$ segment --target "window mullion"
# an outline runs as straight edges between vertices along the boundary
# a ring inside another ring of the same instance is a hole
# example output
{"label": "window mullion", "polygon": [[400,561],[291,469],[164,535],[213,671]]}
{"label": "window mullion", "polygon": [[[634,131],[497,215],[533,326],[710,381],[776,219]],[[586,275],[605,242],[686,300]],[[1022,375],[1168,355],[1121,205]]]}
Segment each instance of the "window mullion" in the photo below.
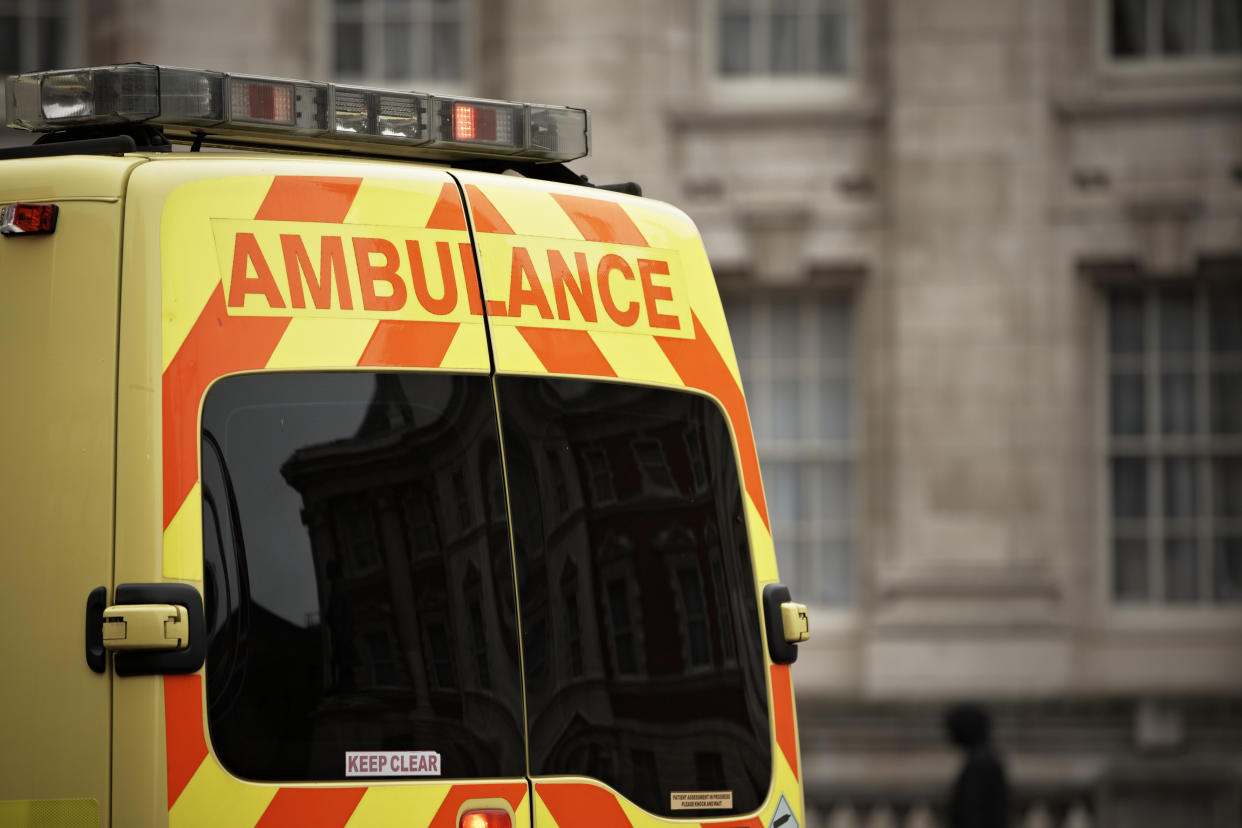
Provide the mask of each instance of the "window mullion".
{"label": "window mullion", "polygon": [[1144,338],[1146,349],[1144,356],[1144,370],[1147,376],[1145,387],[1148,429],[1145,442],[1148,513],[1147,517],[1148,535],[1147,539],[1149,590],[1148,600],[1164,603],[1165,591],[1163,559],[1165,537],[1163,491],[1164,452],[1160,437],[1163,427],[1161,405],[1159,319],[1159,295],[1156,289],[1149,286],[1144,292]]}

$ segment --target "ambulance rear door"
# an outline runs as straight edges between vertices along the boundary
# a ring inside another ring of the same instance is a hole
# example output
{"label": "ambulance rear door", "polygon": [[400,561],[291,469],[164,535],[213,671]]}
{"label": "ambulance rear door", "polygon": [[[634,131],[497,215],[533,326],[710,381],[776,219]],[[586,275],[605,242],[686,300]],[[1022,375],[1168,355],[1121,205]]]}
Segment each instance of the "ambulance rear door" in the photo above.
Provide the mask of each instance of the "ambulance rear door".
{"label": "ambulance rear door", "polygon": [[188,588],[203,597],[203,664],[115,677],[114,824],[127,826],[406,825],[455,828],[466,810],[497,811],[517,825],[529,825],[516,609],[489,359],[470,238],[457,186],[443,170],[416,165],[234,156],[153,159],[131,180],[122,310],[117,581]]}
{"label": "ambulance rear door", "polygon": [[758,595],[776,576],[769,526],[751,430],[721,306],[698,233],[682,212],[658,203],[602,191],[454,172],[465,191],[482,273],[508,482],[523,640],[529,760],[534,787],[534,828],[656,826],[676,821],[795,828],[802,812],[789,666],[772,664],[764,644]]}

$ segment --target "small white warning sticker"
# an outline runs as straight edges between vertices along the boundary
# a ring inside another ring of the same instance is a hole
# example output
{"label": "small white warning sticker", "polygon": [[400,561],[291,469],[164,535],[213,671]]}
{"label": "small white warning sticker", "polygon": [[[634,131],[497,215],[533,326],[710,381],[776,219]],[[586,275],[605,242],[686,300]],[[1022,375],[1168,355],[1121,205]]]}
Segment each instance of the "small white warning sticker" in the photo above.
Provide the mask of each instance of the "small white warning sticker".
{"label": "small white warning sticker", "polygon": [[346,777],[371,776],[389,777],[412,776],[441,776],[441,757],[436,751],[346,751]]}
{"label": "small white warning sticker", "polygon": [[733,791],[702,791],[698,792],[671,792],[671,810],[731,809],[733,805]]}

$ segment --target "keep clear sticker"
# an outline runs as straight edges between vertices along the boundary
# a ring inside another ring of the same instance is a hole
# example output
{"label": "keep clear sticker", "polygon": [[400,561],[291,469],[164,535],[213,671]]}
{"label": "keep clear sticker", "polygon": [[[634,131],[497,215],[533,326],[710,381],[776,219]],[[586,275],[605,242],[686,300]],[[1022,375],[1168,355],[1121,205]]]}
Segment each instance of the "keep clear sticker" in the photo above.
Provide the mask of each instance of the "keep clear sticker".
{"label": "keep clear sticker", "polygon": [[347,751],[346,756],[346,777],[358,777],[362,776],[375,777],[441,776],[441,755],[434,751]]}
{"label": "keep clear sticker", "polygon": [[698,792],[674,792],[670,794],[671,798],[670,808],[675,811],[686,810],[721,809],[731,809],[733,805],[733,791],[700,791]]}
{"label": "keep clear sticker", "polygon": [[791,808],[784,795],[782,794],[772,818],[769,824],[769,828],[799,828],[799,824]]}

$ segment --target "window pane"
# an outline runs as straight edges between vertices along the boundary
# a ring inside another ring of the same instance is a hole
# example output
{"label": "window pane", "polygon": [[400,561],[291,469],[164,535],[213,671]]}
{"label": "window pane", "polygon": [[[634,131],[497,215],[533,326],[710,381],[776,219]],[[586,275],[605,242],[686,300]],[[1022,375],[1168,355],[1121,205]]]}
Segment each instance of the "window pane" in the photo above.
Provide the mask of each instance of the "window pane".
{"label": "window pane", "polygon": [[797,440],[802,433],[799,426],[801,403],[801,392],[804,386],[798,380],[778,380],[771,383],[771,429],[766,435],[778,442]]}
{"label": "window pane", "polygon": [[1214,545],[1213,579],[1214,587],[1214,595],[1217,601],[1228,602],[1242,602],[1242,537],[1217,538]]}
{"label": "window pane", "polygon": [[1198,506],[1196,464],[1194,460],[1183,458],[1164,460],[1164,514],[1171,518],[1192,518],[1198,514]]}
{"label": "window pane", "polygon": [[850,480],[849,465],[843,462],[826,464],[815,470],[821,501],[811,506],[808,515],[834,521],[847,521],[850,515]]}
{"label": "window pane", "polygon": [[1162,5],[1161,26],[1163,52],[1168,55],[1183,55],[1193,53],[1197,46],[1195,34],[1196,24],[1195,19],[1199,4],[1190,0],[1165,0]]}
{"label": "window pane", "polygon": [[1147,0],[1112,0],[1112,53],[1118,57],[1131,57],[1145,55],[1149,50],[1147,39]]}
{"label": "window pane", "polygon": [[0,73],[18,73],[23,70],[20,31],[20,18],[15,15],[0,15]]}
{"label": "window pane", "polygon": [[38,35],[39,43],[38,64],[40,69],[63,68],[65,64],[64,45],[64,32],[65,24],[62,17],[45,14],[38,19]]}
{"label": "window pane", "polygon": [[850,602],[853,594],[853,573],[851,547],[848,541],[840,540],[823,541],[821,548],[815,551],[820,556],[819,599],[827,604],[840,604]]}
{"label": "window pane", "polygon": [[1147,600],[1149,596],[1148,562],[1145,541],[1130,539],[1114,540],[1114,595],[1117,600],[1123,602],[1138,602]]}
{"label": "window pane", "polygon": [[1195,329],[1194,296],[1189,290],[1165,290],[1159,295],[1158,310],[1161,353],[1168,355],[1181,355],[1190,354],[1195,348]]}
{"label": "window pane", "polygon": [[1141,293],[1134,291],[1116,291],[1110,294],[1109,334],[1110,352],[1114,355],[1137,355],[1142,353],[1145,341],[1144,330],[1143,297]]}
{"label": "window pane", "polygon": [[[204,567],[208,638],[206,674],[207,716],[214,749],[227,769],[246,779],[281,782],[344,779],[344,752],[357,749],[436,750],[444,777],[522,776],[526,767],[508,527],[479,520],[459,532],[450,481],[461,470],[475,498],[482,499],[489,469],[500,469],[499,445],[488,377],[341,372],[228,376],[213,386],[205,398],[202,427]],[[473,617],[459,588],[469,568],[478,572],[484,614]],[[472,648],[478,622],[485,625],[488,688],[484,688]],[[430,526],[410,525],[419,503],[431,506]],[[438,537],[430,549],[417,544],[429,531]]]}
{"label": "window pane", "polygon": [[799,506],[798,492],[800,488],[798,478],[798,465],[790,462],[765,462],[762,469],[766,498],[773,521],[787,522],[800,519],[803,513]]}
{"label": "window pane", "polygon": [[361,23],[347,22],[338,22],[335,27],[335,69],[336,73],[358,75],[364,72],[363,56],[364,52],[363,35],[363,27]]}
{"label": "window pane", "polygon": [[819,437],[828,443],[847,440],[851,433],[850,400],[850,382],[846,379],[825,379],[820,384]]}
{"label": "window pane", "polygon": [[1236,435],[1242,432],[1242,371],[1220,371],[1213,374],[1210,388],[1212,432],[1218,435]]}
{"label": "window pane", "polygon": [[1197,547],[1194,539],[1184,538],[1172,538],[1166,540],[1164,546],[1164,573],[1165,599],[1170,602],[1192,602],[1198,599],[1199,592],[1198,559]]}
{"label": "window pane", "polygon": [[730,336],[737,358],[741,363],[751,356],[751,347],[750,343],[753,314],[751,308],[747,303],[740,301],[730,301],[724,307]]}
{"label": "window pane", "polygon": [[830,300],[819,303],[818,324],[820,343],[820,353],[833,359],[848,359],[851,353],[850,342],[850,308],[847,302],[839,300]]}
{"label": "window pane", "polygon": [[1213,41],[1212,48],[1215,53],[1221,54],[1242,52],[1242,4],[1236,0],[1212,0],[1212,22],[1211,29]]}
{"label": "window pane", "polygon": [[1213,490],[1215,502],[1215,516],[1223,518],[1242,518],[1242,458],[1219,458],[1213,460]]}
{"label": "window pane", "polygon": [[[538,632],[533,617],[544,617],[543,634],[558,648],[565,634],[554,625],[561,615],[548,598],[549,583],[559,583],[567,561],[591,576],[578,579],[577,606],[607,648],[615,650],[615,662],[585,665],[591,682],[572,683],[563,659],[547,659],[541,671],[526,670],[530,770],[534,776],[590,773],[648,812],[671,816],[669,799],[644,780],[651,769],[634,768],[634,751],[647,751],[661,759],[660,782],[665,791],[697,791],[695,753],[716,753],[730,758],[726,770],[734,791],[732,814],[756,810],[767,795],[772,761],[764,691],[766,671],[738,471],[724,414],[715,403],[697,394],[614,383],[499,376],[496,382],[509,476],[515,552],[525,641]],[[547,518],[552,486],[541,459],[550,450],[566,451],[576,458],[596,449],[609,454],[617,503],[578,512],[569,527]],[[702,434],[708,481],[694,498],[651,497],[642,491],[637,457],[629,447],[641,439],[658,440],[678,479],[691,477],[684,445],[688,429]],[[707,614],[708,595],[724,594],[737,637],[734,661],[725,662],[720,609]],[[723,591],[704,589],[714,577],[724,580]],[[676,611],[681,602],[688,617],[679,625]]]}
{"label": "window pane", "polygon": [[1209,293],[1210,342],[1212,352],[1217,355],[1232,354],[1242,355],[1242,290],[1234,289],[1227,290],[1218,289]]}
{"label": "window pane", "polygon": [[401,79],[410,77],[413,73],[411,57],[411,42],[413,27],[407,22],[388,21],[385,26],[383,32],[384,52],[383,77],[387,79]]}
{"label": "window pane", "polygon": [[436,79],[452,80],[463,76],[462,44],[461,25],[456,22],[439,22],[433,25],[431,76]]}
{"label": "window pane", "polygon": [[1164,434],[1192,434],[1196,432],[1196,401],[1193,375],[1186,373],[1166,373],[1161,378],[1161,429]]}
{"label": "window pane", "polygon": [[1138,373],[1113,373],[1110,377],[1110,430],[1113,435],[1122,436],[1143,434],[1145,430],[1145,384],[1143,375]]}
{"label": "window pane", "polygon": [[772,73],[776,75],[797,73],[800,69],[799,30],[799,21],[796,11],[797,3],[790,0],[775,0],[769,28],[769,60]]}
{"label": "window pane", "polygon": [[1113,458],[1112,463],[1112,501],[1114,517],[1124,519],[1144,518],[1147,514],[1147,494],[1146,461],[1142,459],[1128,458]]}
{"label": "window pane", "polygon": [[846,68],[846,33],[847,23],[844,16],[838,13],[822,13],[818,19],[818,72],[828,75],[844,73]]}
{"label": "window pane", "polygon": [[747,75],[752,69],[750,46],[752,19],[748,14],[727,13],[722,16],[720,26],[720,45],[719,64],[722,75]]}
{"label": "window pane", "polygon": [[802,319],[802,303],[782,300],[771,304],[771,333],[773,345],[770,356],[791,360],[795,360],[802,356],[802,341],[801,337]]}

